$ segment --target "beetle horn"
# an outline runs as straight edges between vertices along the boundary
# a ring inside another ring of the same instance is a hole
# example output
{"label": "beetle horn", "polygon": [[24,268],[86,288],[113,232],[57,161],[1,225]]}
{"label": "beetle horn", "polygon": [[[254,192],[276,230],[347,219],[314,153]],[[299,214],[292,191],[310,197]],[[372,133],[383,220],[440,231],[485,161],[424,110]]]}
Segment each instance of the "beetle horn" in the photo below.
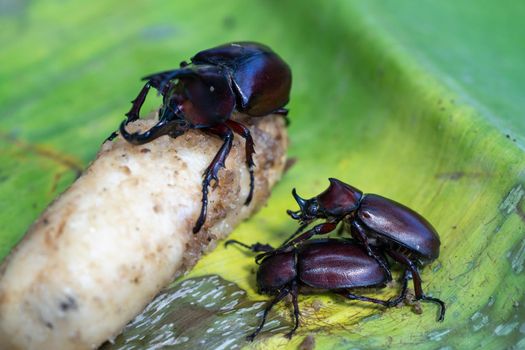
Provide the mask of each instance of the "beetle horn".
{"label": "beetle horn", "polygon": [[130,133],[126,130],[127,120],[124,120],[121,124],[119,130],[124,139],[133,144],[138,145],[144,144],[149,142],[161,136],[168,134],[171,136],[177,136],[182,134],[183,130],[181,130],[184,126],[184,124],[177,120],[165,121],[167,120],[159,120],[159,122],[147,131],[141,134],[137,132],[133,133]]}
{"label": "beetle horn", "polygon": [[304,211],[306,203],[306,200],[300,197],[297,193],[297,192],[295,188],[292,190],[292,194],[297,202],[299,206],[301,211]]}

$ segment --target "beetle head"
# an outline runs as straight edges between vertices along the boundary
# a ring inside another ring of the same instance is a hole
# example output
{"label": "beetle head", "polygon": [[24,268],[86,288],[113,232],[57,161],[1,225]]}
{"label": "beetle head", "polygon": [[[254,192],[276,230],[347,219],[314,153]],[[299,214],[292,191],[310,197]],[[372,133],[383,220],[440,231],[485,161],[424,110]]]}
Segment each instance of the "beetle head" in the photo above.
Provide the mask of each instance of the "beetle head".
{"label": "beetle head", "polygon": [[180,119],[184,119],[190,124],[195,127],[208,127],[226,121],[232,114],[236,105],[235,96],[230,83],[229,77],[225,71],[219,67],[202,65],[204,66],[189,66],[180,70],[180,75],[175,77],[165,88],[161,88],[163,96],[163,103],[160,118],[165,114],[168,119],[170,114],[174,114]]}
{"label": "beetle head", "polygon": [[292,193],[299,206],[300,210],[295,212],[289,210],[288,213],[293,219],[298,220],[303,224],[308,224],[314,220],[320,218],[340,218],[356,210],[359,206],[362,195],[361,191],[334,178],[329,178],[330,186],[324,192],[313,198],[306,200],[300,197],[294,188]]}
{"label": "beetle head", "polygon": [[296,253],[293,251],[287,251],[266,257],[261,263],[257,272],[257,280],[258,292],[266,294],[274,294],[276,293],[290,283],[297,276],[296,259]]}
{"label": "beetle head", "polygon": [[288,210],[287,213],[294,219],[299,221],[303,225],[308,224],[318,218],[323,217],[321,212],[319,210],[319,205],[316,197],[307,200],[300,197],[297,193],[295,187],[291,192],[299,206],[299,210],[297,211]]}

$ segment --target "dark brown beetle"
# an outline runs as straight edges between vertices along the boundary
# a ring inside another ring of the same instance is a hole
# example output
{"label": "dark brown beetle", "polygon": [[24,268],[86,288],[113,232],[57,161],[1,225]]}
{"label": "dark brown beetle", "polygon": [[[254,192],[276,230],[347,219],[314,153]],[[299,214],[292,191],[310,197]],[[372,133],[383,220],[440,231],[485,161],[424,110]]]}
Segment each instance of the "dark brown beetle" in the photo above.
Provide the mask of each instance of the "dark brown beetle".
{"label": "dark brown beetle", "polygon": [[[147,82],[135,99],[126,119],[120,124],[120,132],[127,141],[137,145],[147,143],[163,135],[168,135],[175,138],[190,129],[200,129],[209,134],[217,136],[225,141],[203,175],[201,213],[192,232],[197,233],[205,222],[208,200],[208,188],[212,180],[218,181],[218,171],[223,167],[232,145],[234,132],[245,139],[246,163],[250,173],[250,192],[244,204],[249,205],[253,195],[254,185],[253,163],[254,144],[248,128],[242,124],[230,119],[232,113],[236,110],[251,116],[259,117],[275,113],[287,116],[288,110],[283,107],[288,103],[291,84],[291,71],[288,65],[268,47],[254,42],[234,42],[199,52],[191,59],[191,63],[181,62],[180,68],[150,75],[144,78]],[[164,99],[159,112],[159,122],[145,133],[129,133],[126,129],[127,124],[138,119],[141,108],[151,87],[157,89]],[[108,139],[116,137],[116,131]]]}
{"label": "dark brown beetle", "polygon": [[[388,307],[396,306],[406,298],[408,276],[407,269],[404,274],[402,291],[398,297],[388,300],[381,300],[351,293],[351,289],[360,288],[382,288],[391,280],[386,270],[375,258],[369,256],[363,246],[355,241],[347,239],[320,239],[305,241],[296,247],[292,246],[264,258],[260,264],[257,274],[257,285],[260,293],[276,295],[264,311],[261,323],[257,328],[247,339],[252,341],[262,329],[265,323],[267,315],[274,305],[290,294],[292,298],[294,310],[294,328],[285,335],[290,339],[299,326],[299,317],[298,294],[302,288],[317,290],[327,290],[341,295],[349,299],[369,302]],[[237,244],[256,252],[276,252],[270,245],[257,243],[250,246],[235,240],[228,240],[225,245]],[[382,259],[381,254],[377,253],[377,258]]]}
{"label": "dark brown beetle", "polygon": [[[423,266],[433,261],[439,256],[440,241],[438,234],[429,222],[416,212],[397,202],[375,194],[364,194],[359,190],[334,178],[329,178],[330,184],[329,188],[319,195],[308,200],[301,198],[294,188],[292,192],[301,210],[295,212],[288,210],[289,215],[300,222],[300,229],[286,241],[278,250],[279,251],[304,241],[315,235],[331,233],[341,221],[344,228],[350,231],[351,235],[365,247],[369,255],[375,258],[388,271],[388,267],[372,248],[383,251],[394,260],[409,270],[412,276],[416,300],[422,300],[437,303],[440,307],[438,320],[443,321],[445,313],[445,303],[439,299],[427,296],[423,293],[421,277],[417,265]],[[304,229],[316,219],[324,219],[324,222],[303,233]],[[258,261],[274,253],[268,252],[257,257]]]}

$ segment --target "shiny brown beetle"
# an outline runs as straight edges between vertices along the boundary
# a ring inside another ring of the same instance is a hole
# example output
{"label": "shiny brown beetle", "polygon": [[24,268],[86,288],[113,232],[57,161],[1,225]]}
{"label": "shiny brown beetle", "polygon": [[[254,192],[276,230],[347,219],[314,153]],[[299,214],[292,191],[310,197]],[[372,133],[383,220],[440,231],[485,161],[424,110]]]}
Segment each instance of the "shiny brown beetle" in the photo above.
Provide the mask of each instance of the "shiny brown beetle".
{"label": "shiny brown beetle", "polygon": [[[275,251],[270,245],[257,243],[250,246],[235,240],[229,240],[225,244],[237,244],[249,249],[254,252],[275,252],[263,259],[257,272],[257,285],[260,293],[276,295],[265,309],[261,322],[257,328],[247,339],[252,341],[262,329],[265,323],[267,315],[274,305],[290,294],[292,298],[294,313],[294,326],[291,331],[285,336],[290,339],[299,326],[299,316],[298,293],[304,288],[318,290],[327,290],[343,296],[348,299],[369,302],[381,305],[388,308],[395,306],[405,299],[407,290],[407,284],[409,277],[408,270],[404,271],[402,291],[395,299],[384,300],[353,294],[350,290],[358,288],[383,288],[390,279],[390,274],[382,267],[388,264],[385,259],[381,265],[375,258],[369,256],[365,248],[356,241],[347,239],[319,239],[305,241],[295,247],[291,246],[284,250]],[[379,251],[376,255],[377,259],[383,259]]]}
{"label": "shiny brown beetle", "polygon": [[[296,245],[316,235],[327,234],[333,231],[339,223],[343,223],[342,228],[350,231],[351,235],[364,246],[369,255],[374,258],[390,273],[389,269],[384,260],[377,256],[376,250],[382,251],[398,263],[409,269],[412,276],[416,300],[427,301],[437,303],[440,307],[438,320],[443,321],[445,313],[445,304],[441,299],[426,296],[422,288],[422,282],[418,268],[431,262],[439,256],[440,240],[436,231],[428,221],[416,212],[401,204],[376,194],[364,194],[357,188],[330,177],[330,187],[317,196],[307,200],[300,197],[294,188],[292,193],[299,206],[299,211],[288,210],[288,214],[294,219],[300,221],[300,227],[277,251],[285,250],[290,246]],[[317,219],[326,220],[303,233],[307,226]],[[274,253],[270,251],[256,257],[258,261]]]}
{"label": "shiny brown beetle", "polygon": [[[130,143],[139,145],[147,143],[163,135],[178,137],[190,129],[200,129],[209,134],[217,136],[224,140],[223,145],[203,174],[201,211],[193,230],[196,234],[205,222],[208,202],[208,188],[212,180],[218,181],[218,172],[224,165],[232,146],[234,132],[245,139],[246,164],[250,173],[250,190],[245,202],[246,206],[251,202],[254,188],[253,160],[254,144],[248,128],[242,124],[230,119],[235,110],[257,118],[275,113],[287,116],[288,110],[283,107],[288,103],[291,86],[291,70],[283,60],[267,46],[252,42],[233,42],[199,52],[191,59],[191,63],[181,62],[180,68],[149,75],[142,79],[148,81],[135,99],[126,119],[120,124],[120,133]],[[127,124],[138,119],[141,108],[151,87],[157,89],[164,99],[159,112],[159,122],[145,133],[129,133],[126,129]],[[116,131],[108,139],[116,137]]]}

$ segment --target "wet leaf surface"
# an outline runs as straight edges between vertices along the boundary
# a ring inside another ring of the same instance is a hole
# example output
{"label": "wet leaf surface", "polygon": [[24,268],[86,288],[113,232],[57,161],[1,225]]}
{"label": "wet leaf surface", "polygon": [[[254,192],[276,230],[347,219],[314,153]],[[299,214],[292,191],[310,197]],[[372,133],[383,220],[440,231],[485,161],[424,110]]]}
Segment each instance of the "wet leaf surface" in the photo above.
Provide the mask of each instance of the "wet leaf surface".
{"label": "wet leaf surface", "polygon": [[[197,278],[187,279],[172,286],[156,297],[150,305],[125,328],[122,334],[115,339],[113,343],[106,343],[101,350],[171,349],[196,349],[200,348],[221,349],[234,349],[241,348],[246,342],[245,338],[250,335],[257,325],[265,305],[265,301],[252,301],[246,298],[246,292],[240,288],[234,283],[226,281],[218,276],[205,276]],[[270,334],[284,331],[290,326],[289,322],[285,322],[281,317],[270,317],[264,330]]]}

